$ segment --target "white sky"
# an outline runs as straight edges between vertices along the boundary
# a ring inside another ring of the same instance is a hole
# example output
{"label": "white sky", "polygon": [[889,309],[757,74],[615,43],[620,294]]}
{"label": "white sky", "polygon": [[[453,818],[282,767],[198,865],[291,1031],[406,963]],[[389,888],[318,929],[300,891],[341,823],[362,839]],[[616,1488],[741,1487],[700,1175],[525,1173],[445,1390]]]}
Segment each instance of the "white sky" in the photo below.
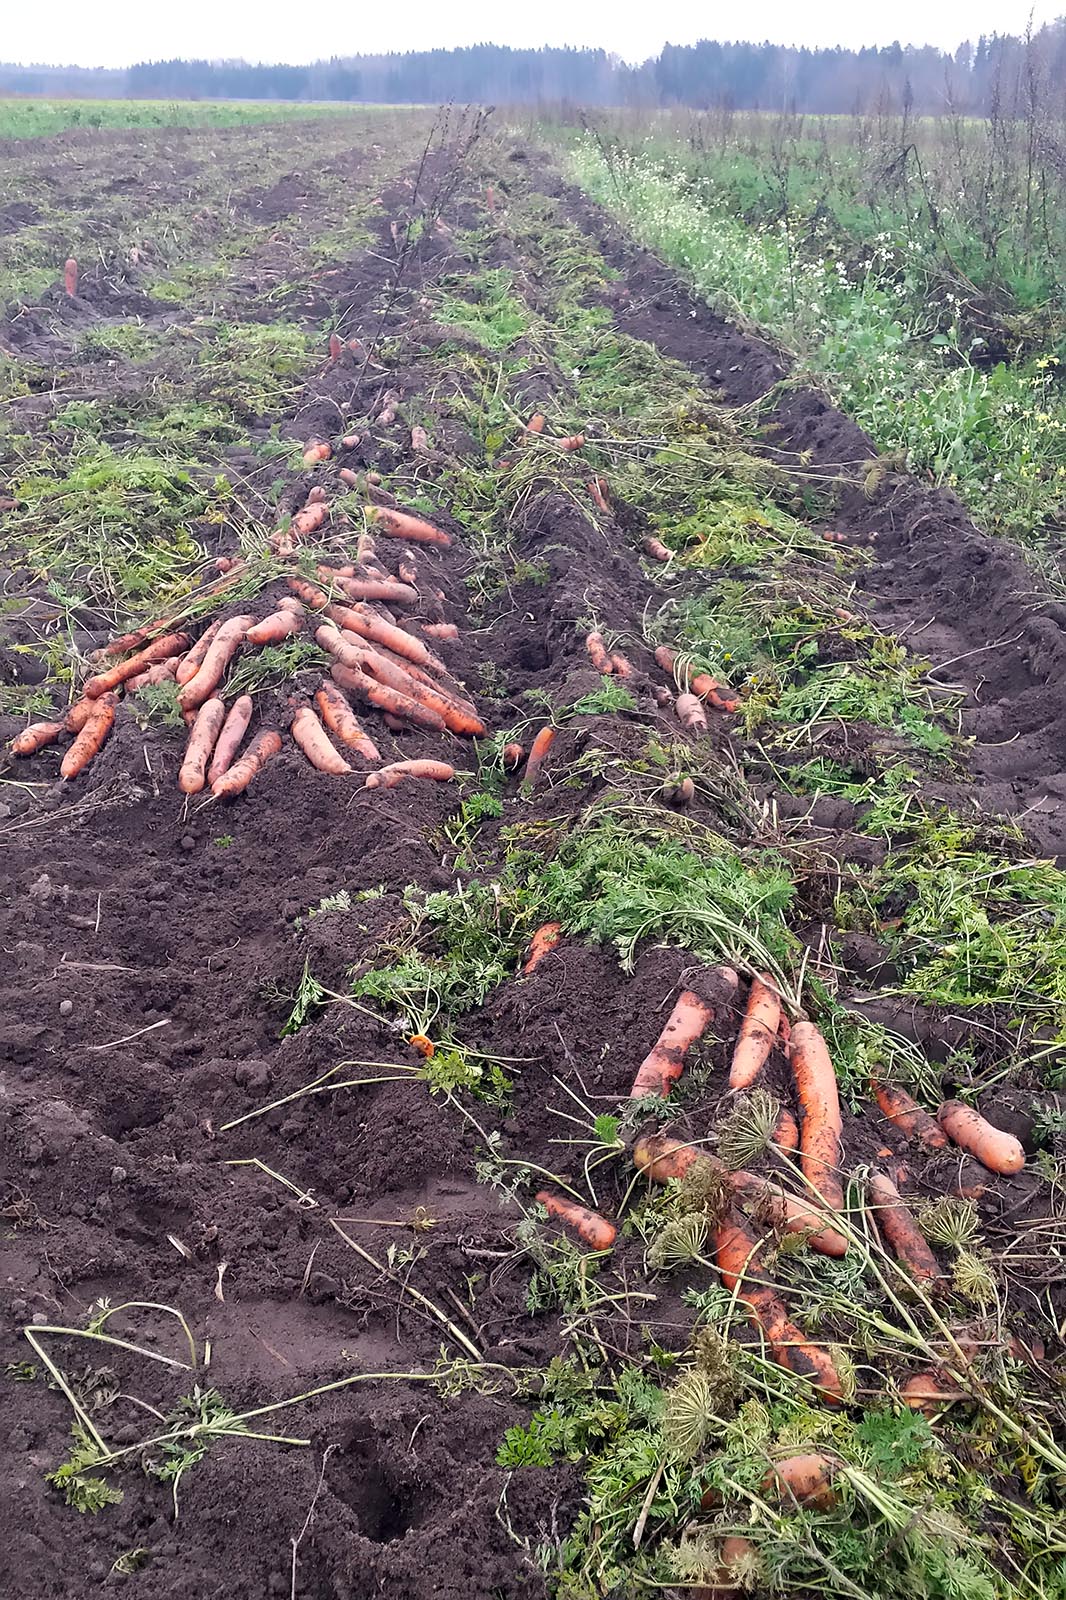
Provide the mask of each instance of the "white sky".
{"label": "white sky", "polygon": [[113,66],[178,56],[300,63],[337,55],[445,47],[487,41],[518,46],[558,45],[601,46],[633,62],[658,53],[664,42],[683,44],[702,38],[763,40],[812,46],[929,43],[952,49],[964,39],[976,40],[982,33],[1021,33],[1032,10],[1037,24],[1066,11],[1066,0],[898,0],[858,6],[851,0],[750,0],[740,9],[684,0],[542,0],[530,5],[409,0],[402,4],[355,3],[351,0],[323,0],[306,11],[282,0],[182,0],[172,5],[133,0],[49,0],[44,8],[2,0],[0,61]]}

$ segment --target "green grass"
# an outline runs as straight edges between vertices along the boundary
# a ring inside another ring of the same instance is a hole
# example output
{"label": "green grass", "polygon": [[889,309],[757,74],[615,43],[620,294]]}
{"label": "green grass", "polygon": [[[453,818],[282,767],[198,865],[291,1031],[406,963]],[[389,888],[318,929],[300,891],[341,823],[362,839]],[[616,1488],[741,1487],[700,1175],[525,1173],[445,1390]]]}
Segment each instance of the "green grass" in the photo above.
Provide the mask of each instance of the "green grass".
{"label": "green grass", "polygon": [[317,103],[286,104],[277,102],[251,103],[138,101],[120,100],[29,100],[0,98],[0,138],[22,139],[46,137],[72,129],[233,127],[329,116],[337,117],[367,110],[362,106],[349,109],[337,104]]}

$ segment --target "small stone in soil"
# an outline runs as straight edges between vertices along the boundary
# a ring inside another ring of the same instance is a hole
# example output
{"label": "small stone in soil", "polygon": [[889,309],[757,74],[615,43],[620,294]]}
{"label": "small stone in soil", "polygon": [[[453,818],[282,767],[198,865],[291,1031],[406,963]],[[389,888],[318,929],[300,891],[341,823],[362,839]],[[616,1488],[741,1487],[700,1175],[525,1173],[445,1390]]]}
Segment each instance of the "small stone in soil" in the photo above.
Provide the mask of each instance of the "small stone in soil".
{"label": "small stone in soil", "polygon": [[59,1004],[59,1014],[63,1017],[69,1017],[72,1013],[74,1008],[73,1001],[66,999]]}

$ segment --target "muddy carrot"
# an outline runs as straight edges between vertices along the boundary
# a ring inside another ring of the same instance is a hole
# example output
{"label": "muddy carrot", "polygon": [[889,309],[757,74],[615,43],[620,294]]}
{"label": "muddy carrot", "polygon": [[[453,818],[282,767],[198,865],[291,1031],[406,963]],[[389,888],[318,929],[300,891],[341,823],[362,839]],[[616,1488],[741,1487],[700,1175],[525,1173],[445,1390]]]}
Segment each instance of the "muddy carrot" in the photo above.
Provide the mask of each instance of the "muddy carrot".
{"label": "muddy carrot", "polygon": [[429,452],[429,441],[426,429],[418,424],[411,428],[411,449],[414,454],[425,454]]}
{"label": "muddy carrot", "polygon": [[929,1371],[912,1375],[901,1385],[901,1394],[905,1405],[910,1409],[919,1411],[927,1417],[935,1417],[943,1407],[968,1398],[966,1391],[954,1383]]}
{"label": "muddy carrot", "polygon": [[780,998],[768,975],[753,977],[743,1020],[734,1049],[729,1078],[730,1087],[735,1090],[749,1088],[756,1082],[768,1058],[777,1033],[781,1013]]}
{"label": "muddy carrot", "polygon": [[591,498],[598,509],[605,513],[609,513],[610,507],[606,495],[607,486],[605,480],[601,478],[596,478],[588,481],[587,487]]}
{"label": "muddy carrot", "polygon": [[774,1462],[763,1481],[765,1491],[777,1491],[782,1499],[823,1510],[835,1505],[838,1497],[832,1486],[833,1466],[825,1456],[817,1452],[791,1456]]}
{"label": "muddy carrot", "polygon": [[718,1170],[720,1165],[704,1152],[689,1144],[663,1135],[653,1134],[640,1137],[634,1145],[633,1154],[634,1164],[640,1172],[652,1179],[664,1183],[670,1180],[681,1180],[698,1162],[704,1162]]}
{"label": "muddy carrot", "polygon": [[782,1053],[786,1061],[789,1059],[791,1044],[791,1025],[786,1014],[782,1011],[779,1026],[779,1036]]}
{"label": "muddy carrot", "polygon": [[99,752],[115,720],[117,699],[113,692],[106,692],[96,700],[82,727],[62,759],[60,771],[63,780],[77,777]]}
{"label": "muddy carrot", "polygon": [[77,295],[79,269],[76,259],[72,257],[66,260],[64,270],[64,288],[67,295],[72,298]]}
{"label": "muddy carrot", "polygon": [[995,1127],[976,1111],[959,1101],[947,1101],[940,1107],[937,1116],[940,1125],[954,1143],[974,1156],[989,1170],[1004,1175],[1011,1175],[1022,1170],[1025,1163],[1025,1150],[1017,1138]]}
{"label": "muddy carrot", "polygon": [[332,454],[332,448],[327,442],[315,439],[311,439],[303,451],[303,461],[305,465],[310,467],[329,459]]}
{"label": "muddy carrot", "polygon": [[251,696],[244,694],[236,700],[228,713],[219,734],[207,773],[207,784],[213,788],[214,783],[227,772],[234,761],[251,719],[253,704]]}
{"label": "muddy carrot", "polygon": [[670,562],[671,552],[661,540],[653,536],[646,536],[642,541],[642,548],[647,557],[662,563]]}
{"label": "muddy carrot", "polygon": [[778,1363],[798,1376],[806,1377],[816,1385],[821,1398],[831,1404],[838,1404],[843,1396],[841,1380],[827,1351],[807,1340],[789,1318],[787,1308],[774,1287],[767,1282],[755,1235],[735,1216],[722,1224],[715,1232],[716,1259],[724,1286],[747,1306],[752,1319],[760,1329]]}
{"label": "muddy carrot", "polygon": [[686,990],[681,993],[657,1042],[641,1064],[630,1091],[630,1098],[653,1096],[664,1098],[669,1094],[671,1084],[681,1076],[687,1051],[702,1035],[715,1017],[715,1008],[690,991]]}
{"label": "muddy carrot", "polygon": [[932,1116],[920,1106],[906,1090],[897,1085],[890,1085],[872,1078],[871,1083],[879,1106],[886,1118],[909,1138],[916,1139],[931,1149],[944,1149],[949,1143],[947,1135]]}
{"label": "muddy carrot", "polygon": [[339,480],[348,488],[356,488],[359,482],[358,475],[350,468],[344,467],[339,470],[338,475]]}
{"label": "muddy carrot", "polygon": [[524,747],[517,743],[509,743],[503,747],[502,756],[502,764],[506,770],[515,770],[522,762],[525,755]]}
{"label": "muddy carrot", "polygon": [[360,435],[356,433],[351,433],[343,436],[341,442],[344,449],[351,450],[357,448],[360,442]]}
{"label": "muddy carrot", "polygon": [[697,736],[707,731],[707,719],[700,700],[692,693],[683,693],[677,697],[675,704],[675,712],[684,730],[689,733]]}
{"label": "muddy carrot", "polygon": [[535,787],[539,779],[543,763],[556,738],[556,729],[544,726],[537,734],[532,744],[523,775],[523,782]]}
{"label": "muddy carrot", "polygon": [[867,1193],[872,1213],[880,1230],[900,1264],[916,1283],[932,1286],[943,1282],[943,1276],[939,1263],[908,1208],[902,1200],[894,1183],[884,1173],[872,1172],[867,1184]]}
{"label": "muddy carrot", "polygon": [[129,633],[118,637],[111,641],[100,651],[94,653],[91,659],[95,660],[99,657],[108,657],[125,654],[130,651],[138,650],[159,634],[177,631],[174,618],[164,618],[155,621]]}
{"label": "muddy carrot", "polygon": [[422,623],[421,630],[426,636],[438,639],[454,640],[460,637],[460,631],[457,625],[452,623]]}
{"label": "muddy carrot", "polygon": [[20,757],[32,755],[56,740],[66,729],[65,722],[43,721],[30,725],[9,742],[9,749],[12,754]]}
{"label": "muddy carrot", "polygon": [[798,1148],[799,1140],[799,1130],[795,1118],[787,1108],[782,1108],[780,1112],[772,1134],[772,1141],[778,1148],[787,1153],[791,1153]]}
{"label": "muddy carrot", "polygon": [[558,443],[561,449],[567,452],[574,452],[582,448],[585,443],[585,436],[580,433],[574,435],[559,439]]}
{"label": "muddy carrot", "polygon": [[708,674],[701,672],[693,674],[683,671],[679,665],[677,654],[664,645],[655,650],[655,660],[661,668],[687,687],[687,691],[719,710],[729,712],[734,711],[739,703],[739,697],[730,687]]}
{"label": "muddy carrot", "polygon": [[413,606],[418,604],[418,591],[409,585],[387,577],[349,577],[328,566],[320,565],[317,570],[319,577],[350,599],[356,601],[376,600],[399,606]]}
{"label": "muddy carrot", "polygon": [[585,641],[585,647],[592,664],[599,673],[606,675],[612,673],[613,669],[610,657],[606,649],[602,633],[593,630],[587,637]]}
{"label": "muddy carrot", "polygon": [[207,765],[215,748],[226,719],[226,708],[221,698],[211,698],[204,702],[197,713],[190,732],[182,765],[179,772],[178,786],[183,794],[192,795],[201,792],[205,785]]}
{"label": "muddy carrot", "polygon": [[789,1232],[804,1235],[809,1246],[819,1253],[839,1258],[847,1253],[848,1243],[845,1236],[827,1224],[823,1209],[757,1175],[742,1171],[731,1174],[731,1181],[735,1190],[756,1209],[756,1213]]}
{"label": "muddy carrot", "polygon": [[437,659],[423,642],[395,625],[384,620],[363,603],[345,609],[345,626],[366,639],[385,646],[396,654],[424,668],[445,671],[444,664]]}
{"label": "muddy carrot", "polygon": [[360,670],[351,668],[336,661],[330,670],[332,679],[343,688],[357,694],[378,709],[431,731],[444,732],[446,727],[443,717],[409,697],[379,682]]}
{"label": "muddy carrot", "polygon": [[64,725],[67,732],[79,733],[95,707],[96,702],[83,696],[68,708],[64,720]]}
{"label": "muddy carrot", "polygon": [[186,682],[178,694],[178,701],[182,710],[194,710],[214,695],[232,658],[237,651],[249,627],[255,624],[255,616],[239,615],[224,622],[210,645],[194,678]]}
{"label": "muddy carrot", "polygon": [[629,679],[633,677],[634,671],[631,663],[625,655],[620,652],[614,652],[611,656],[611,666],[614,673],[622,679]]}
{"label": "muddy carrot", "polygon": [[269,759],[282,749],[282,737],[274,730],[262,730],[251,742],[242,756],[212,784],[212,795],[221,798],[232,796],[243,792],[258,774]]}
{"label": "muddy carrot", "polygon": [[314,610],[323,610],[330,604],[330,597],[326,592],[317,586],[305,580],[290,576],[287,581],[295,596],[305,605]]}
{"label": "muddy carrot", "polygon": [[308,707],[302,707],[296,712],[291,725],[293,739],[313,766],[319,771],[334,775],[352,772],[350,764],[338,753],[331,743],[316,713]]}
{"label": "muddy carrot", "polygon": [[184,650],[189,642],[186,634],[170,634],[155,640],[133,656],[88,680],[83,687],[83,693],[87,698],[94,699],[117,688],[127,680],[150,666]]}
{"label": "muddy carrot", "polygon": [[448,782],[455,778],[455,769],[447,763],[435,760],[422,758],[394,762],[366,776],[364,788],[394,788],[408,779]]}
{"label": "muddy carrot", "polygon": [[316,640],[344,666],[361,671],[385,686],[424,706],[441,718],[447,728],[456,733],[477,737],[485,732],[484,726],[474,711],[461,704],[439,686],[429,682],[415,669],[409,672],[404,664],[380,650],[365,644],[357,635],[338,634],[335,629],[323,627],[316,630]]}
{"label": "muddy carrot", "polygon": [[331,680],[324,679],[315,697],[315,703],[323,723],[336,738],[365,759],[379,762],[380,754],[372,740],[365,734],[340,690]]}
{"label": "muddy carrot", "polygon": [[791,1026],[790,1063],[796,1087],[801,1116],[800,1150],[802,1172],[832,1210],[843,1209],[843,1189],[838,1173],[841,1156],[840,1142],[842,1126],[836,1075],[824,1038],[813,1023],[802,1019]]}
{"label": "muddy carrot", "polygon": [[303,625],[301,614],[291,608],[280,608],[249,628],[246,634],[248,641],[254,645],[278,645],[288,637],[300,631]]}
{"label": "muddy carrot", "polygon": [[403,549],[400,554],[397,566],[398,575],[401,581],[410,585],[417,585],[418,579],[418,570],[416,561],[412,552],[407,549]]}
{"label": "muddy carrot", "polygon": [[328,346],[330,359],[336,361],[342,354],[344,347],[343,343],[339,335],[334,331],[329,334]]}
{"label": "muddy carrot", "polygon": [[366,509],[366,516],[388,537],[407,539],[417,543],[428,543],[448,548],[452,542],[450,535],[421,519],[390,507],[371,506]]}
{"label": "muddy carrot", "polygon": [[521,970],[525,976],[531,974],[544,958],[561,943],[562,933],[561,923],[549,922],[538,928],[531,938],[526,960]]}
{"label": "muddy carrot", "polygon": [[572,1227],[581,1239],[595,1251],[606,1251],[612,1247],[617,1236],[617,1228],[603,1217],[576,1202],[542,1189],[535,1195],[536,1201],[544,1206],[549,1213]]}

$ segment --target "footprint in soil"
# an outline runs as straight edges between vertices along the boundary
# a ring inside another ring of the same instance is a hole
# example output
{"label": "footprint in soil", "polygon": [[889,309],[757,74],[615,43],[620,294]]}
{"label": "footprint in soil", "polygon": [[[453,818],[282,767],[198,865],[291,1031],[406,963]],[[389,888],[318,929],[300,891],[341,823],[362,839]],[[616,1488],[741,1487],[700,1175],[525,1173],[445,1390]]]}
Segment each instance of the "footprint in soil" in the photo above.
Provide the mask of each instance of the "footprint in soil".
{"label": "footprint in soil", "polygon": [[386,1544],[399,1540],[424,1523],[432,1509],[432,1502],[424,1488],[402,1480],[402,1470],[387,1458],[383,1466],[376,1434],[368,1423],[358,1423],[349,1431],[341,1448],[331,1453],[327,1464],[326,1483],[331,1492],[355,1513],[362,1536],[375,1543]]}

